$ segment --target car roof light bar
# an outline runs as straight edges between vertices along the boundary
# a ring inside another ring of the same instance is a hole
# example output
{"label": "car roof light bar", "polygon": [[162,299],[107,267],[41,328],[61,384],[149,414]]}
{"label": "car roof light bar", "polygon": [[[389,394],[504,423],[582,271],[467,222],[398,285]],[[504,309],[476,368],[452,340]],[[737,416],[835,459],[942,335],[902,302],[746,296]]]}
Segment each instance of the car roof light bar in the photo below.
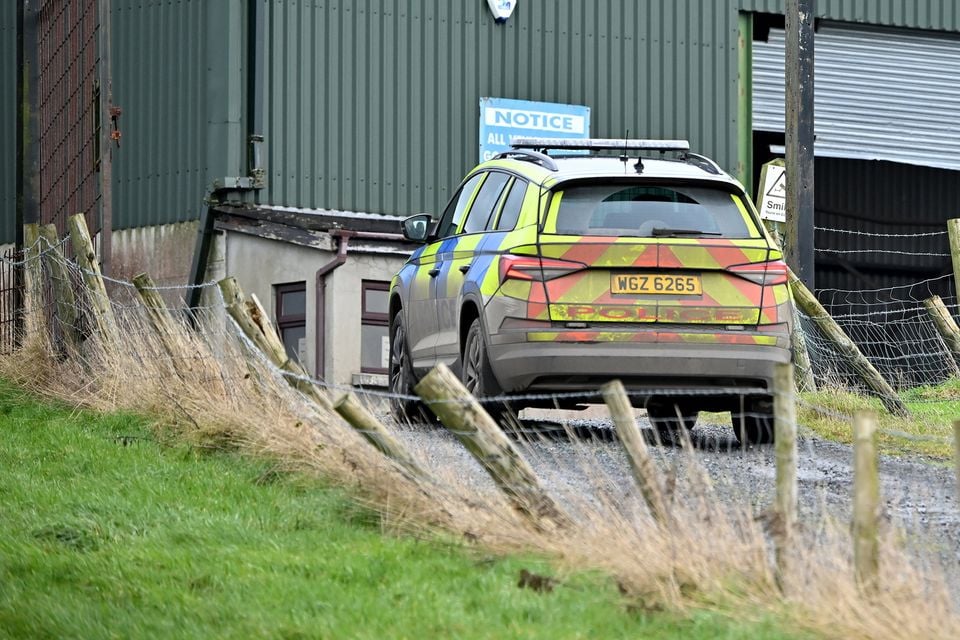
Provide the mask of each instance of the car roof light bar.
{"label": "car roof light bar", "polygon": [[518,137],[511,140],[511,146],[516,149],[555,150],[598,151],[604,150],[615,151],[667,151],[688,152],[690,148],[689,142],[685,140],[624,139],[591,139]]}
{"label": "car roof light bar", "polygon": [[551,171],[558,171],[558,166],[553,158],[545,154],[535,151],[527,149],[515,149],[510,151],[506,151],[498,154],[492,159],[513,159],[535,163]]}

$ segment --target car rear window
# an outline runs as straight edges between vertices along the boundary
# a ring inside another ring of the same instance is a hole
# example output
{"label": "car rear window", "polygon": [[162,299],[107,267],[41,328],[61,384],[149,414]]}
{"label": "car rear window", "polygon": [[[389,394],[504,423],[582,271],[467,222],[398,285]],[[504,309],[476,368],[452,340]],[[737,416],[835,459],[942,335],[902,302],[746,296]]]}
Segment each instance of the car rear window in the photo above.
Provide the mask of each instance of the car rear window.
{"label": "car rear window", "polygon": [[674,235],[670,232],[689,237],[706,236],[710,237],[741,238],[759,237],[759,233],[738,197],[725,191],[701,185],[673,185],[665,186],[609,184],[571,185],[554,194],[559,198],[559,207],[553,207],[555,224],[548,224],[548,229],[558,234],[579,235],[651,237]]}

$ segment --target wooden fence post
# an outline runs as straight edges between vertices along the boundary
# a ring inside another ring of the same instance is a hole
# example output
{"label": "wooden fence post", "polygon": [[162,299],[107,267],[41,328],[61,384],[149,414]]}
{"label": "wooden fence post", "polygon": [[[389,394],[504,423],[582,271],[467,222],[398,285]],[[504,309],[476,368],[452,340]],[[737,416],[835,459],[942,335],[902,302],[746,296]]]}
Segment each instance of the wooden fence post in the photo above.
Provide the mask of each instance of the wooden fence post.
{"label": "wooden fence post", "polygon": [[420,479],[428,476],[406,449],[393,435],[356,397],[353,393],[345,393],[333,403],[333,409],[369,442],[385,455],[396,462],[414,477]]}
{"label": "wooden fence post", "polygon": [[788,572],[788,558],[797,516],[797,431],[794,378],[792,364],[776,364],[774,371],[774,414],[776,477],[776,496],[775,509],[777,524],[774,537],[778,575],[782,585],[782,579]]}
{"label": "wooden fence post", "polygon": [[957,482],[957,494],[956,499],[959,504],[960,502],[960,420],[953,421],[954,453],[954,459],[955,471]]}
{"label": "wooden fence post", "polygon": [[60,327],[67,346],[77,348],[81,341],[81,334],[78,325],[78,316],[77,303],[69,270],[65,259],[59,247],[60,243],[56,227],[52,224],[46,224],[39,227],[39,233],[48,246],[44,247],[45,261],[49,275]]}
{"label": "wooden fence post", "polygon": [[935,327],[942,338],[950,353],[953,366],[953,372],[955,376],[960,376],[960,338],[960,328],[938,294],[924,300],[923,304],[931,318]]}
{"label": "wooden fence post", "polygon": [[32,223],[27,223],[23,227],[25,272],[24,291],[24,333],[28,337],[45,335],[46,317],[44,306],[43,272],[42,268],[39,225]]}
{"label": "wooden fence post", "polygon": [[83,213],[73,215],[68,218],[68,224],[75,256],[85,284],[89,300],[89,309],[100,336],[105,344],[112,344],[116,338],[116,321],[104,283],[92,240]]}
{"label": "wooden fence post", "polygon": [[878,465],[875,443],[876,417],[866,412],[859,412],[854,418],[854,491],[853,524],[855,574],[858,583],[865,592],[875,591],[879,565],[878,520],[880,504]]}
{"label": "wooden fence post", "polygon": [[656,467],[651,457],[645,440],[636,422],[633,409],[622,383],[618,380],[612,380],[601,387],[601,393],[608,407],[620,441],[626,451],[635,480],[652,515],[659,524],[666,527],[671,526],[671,517],[666,505]]}
{"label": "wooden fence post", "polygon": [[442,422],[469,450],[520,512],[529,518],[535,527],[553,529],[565,526],[570,520],[541,487],[539,480],[532,469],[497,424],[446,365],[441,363],[432,369],[415,387],[415,391]]}
{"label": "wooden fence post", "polygon": [[807,392],[817,392],[817,385],[813,375],[813,371],[804,333],[799,320],[799,315],[795,309],[793,310],[794,324],[791,334],[791,340],[794,359],[794,370],[798,389]]}
{"label": "wooden fence post", "polygon": [[288,357],[284,346],[265,311],[254,295],[247,300],[234,277],[228,277],[218,282],[228,312],[245,334],[276,367],[292,375],[284,377],[287,382],[321,407],[327,410],[331,410],[331,405],[325,394],[312,383],[305,369],[297,362]]}
{"label": "wooden fence post", "polygon": [[889,412],[902,417],[909,417],[910,413],[894,390],[828,313],[815,297],[791,270],[789,274],[789,281],[796,303],[834,344],[843,355],[847,357],[864,382],[879,395],[882,402]]}
{"label": "wooden fence post", "polygon": [[955,290],[960,290],[960,219],[949,219],[947,223],[948,234],[950,251],[954,277],[954,282]]}

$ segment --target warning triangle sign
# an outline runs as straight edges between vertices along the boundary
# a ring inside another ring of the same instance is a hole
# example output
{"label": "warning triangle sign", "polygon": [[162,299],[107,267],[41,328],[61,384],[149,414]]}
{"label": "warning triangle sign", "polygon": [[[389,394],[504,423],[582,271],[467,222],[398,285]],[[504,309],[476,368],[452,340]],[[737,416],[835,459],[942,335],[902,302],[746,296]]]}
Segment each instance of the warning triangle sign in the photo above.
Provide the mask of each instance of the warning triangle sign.
{"label": "warning triangle sign", "polygon": [[767,192],[765,196],[779,198],[785,198],[786,195],[785,190],[785,171],[780,173],[780,174],[774,183]]}

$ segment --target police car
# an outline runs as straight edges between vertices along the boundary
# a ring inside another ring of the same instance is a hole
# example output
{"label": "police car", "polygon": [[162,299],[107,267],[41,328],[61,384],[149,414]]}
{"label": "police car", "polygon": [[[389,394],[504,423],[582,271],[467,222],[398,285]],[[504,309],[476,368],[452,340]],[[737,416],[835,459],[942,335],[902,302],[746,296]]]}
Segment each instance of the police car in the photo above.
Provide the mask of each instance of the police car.
{"label": "police car", "polygon": [[[772,385],[774,365],[790,361],[789,341],[792,312],[784,256],[768,235],[741,185],[709,159],[690,152],[686,141],[515,139],[512,149],[470,170],[438,220],[425,213],[403,221],[404,237],[421,244],[392,281],[390,293],[390,389],[408,396],[419,377],[439,362],[451,367],[476,397],[503,396],[511,399],[486,407],[500,416],[531,406],[598,402],[571,392],[595,391],[608,380],[621,379],[637,406],[645,407],[652,423],[662,434],[694,426],[699,411],[732,411],[737,438],[748,444],[772,441]],[[417,406],[403,399],[393,407],[399,416],[410,416]]]}

